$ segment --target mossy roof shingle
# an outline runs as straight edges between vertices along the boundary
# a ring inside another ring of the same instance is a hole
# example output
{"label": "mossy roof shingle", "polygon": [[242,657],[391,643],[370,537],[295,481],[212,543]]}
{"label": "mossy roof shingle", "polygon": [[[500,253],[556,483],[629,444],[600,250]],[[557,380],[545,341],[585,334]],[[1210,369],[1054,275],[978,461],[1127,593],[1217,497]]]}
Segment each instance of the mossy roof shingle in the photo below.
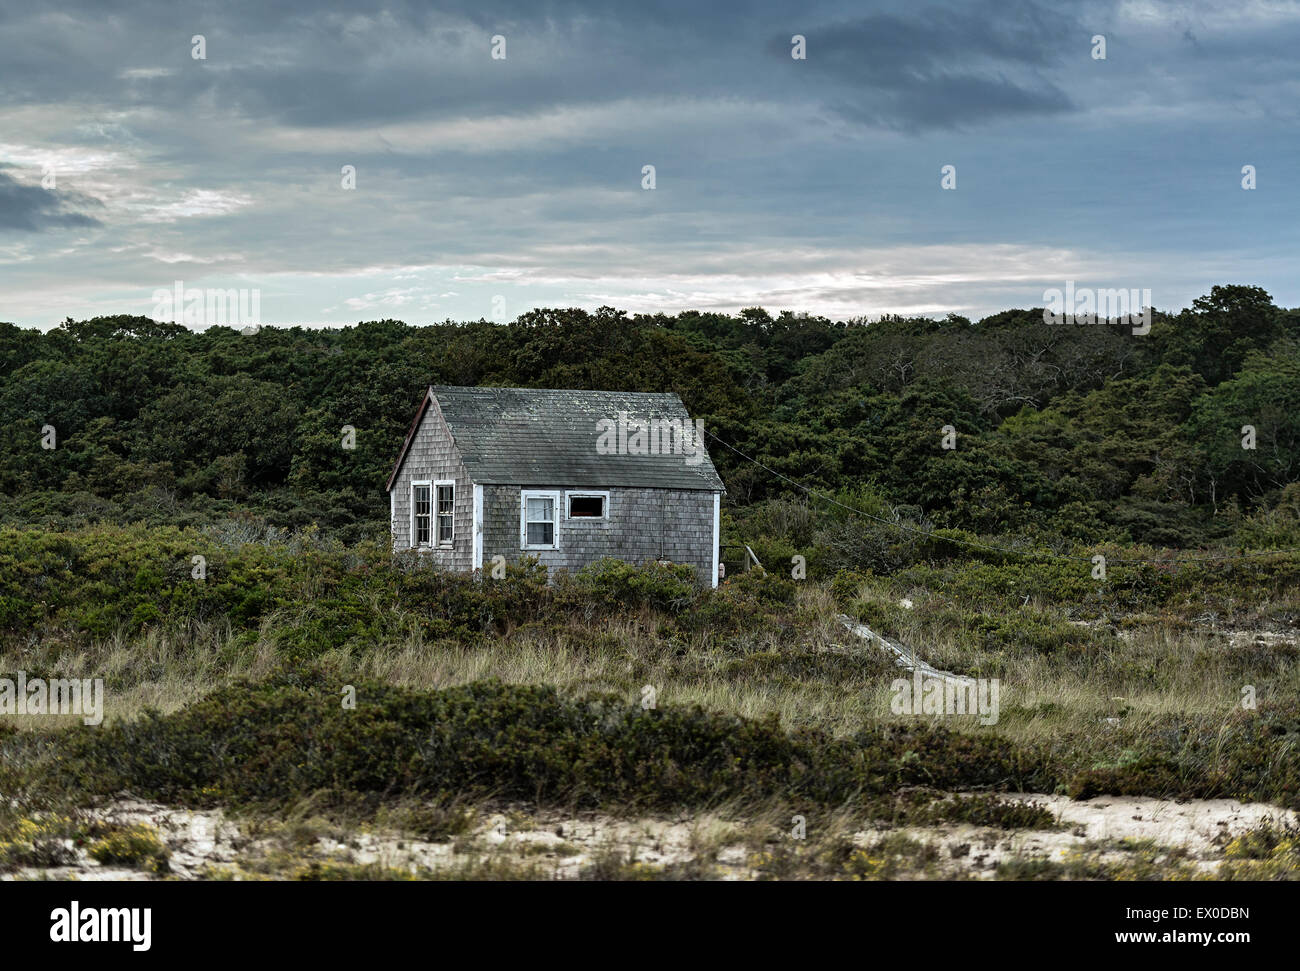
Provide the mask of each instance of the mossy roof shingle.
{"label": "mossy roof shingle", "polygon": [[390,478],[392,484],[432,397],[450,430],[459,454],[474,482],[488,484],[549,485],[598,488],[612,486],[725,491],[702,442],[698,454],[599,454],[596,444],[605,421],[691,420],[680,398],[674,393],[658,393],[432,386]]}

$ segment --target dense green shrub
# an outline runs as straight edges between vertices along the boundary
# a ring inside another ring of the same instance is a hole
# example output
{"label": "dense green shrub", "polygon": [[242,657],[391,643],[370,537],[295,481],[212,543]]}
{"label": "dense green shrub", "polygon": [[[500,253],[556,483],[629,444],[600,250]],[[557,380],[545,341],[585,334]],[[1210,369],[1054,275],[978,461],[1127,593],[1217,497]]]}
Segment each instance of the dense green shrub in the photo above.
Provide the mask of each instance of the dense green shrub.
{"label": "dense green shrub", "polygon": [[793,604],[796,594],[796,582],[777,572],[758,569],[754,569],[740,574],[723,582],[724,590],[729,595],[769,607],[778,607]]}
{"label": "dense green shrub", "polygon": [[69,733],[60,765],[64,784],[103,793],[128,789],[144,797],[195,804],[280,801],[323,790],[451,799],[475,794],[584,805],[700,806],[731,798],[783,797],[797,803],[837,804],[908,785],[1015,788],[1052,785],[1041,760],[993,736],[956,734],[931,726],[865,728],[854,740],[835,740],[812,730],[785,731],[773,717],[755,720],[684,708],[643,709],[612,697],[566,698],[546,687],[481,683],[422,693],[375,684],[358,684],[355,711],[340,706],[339,686],[319,671],[287,672],[263,684],[229,686],[172,715],[151,714],[98,731]]}
{"label": "dense green shrub", "polygon": [[[264,619],[274,617],[274,639],[286,658],[305,661],[332,649],[360,647],[418,632],[425,637],[468,640],[564,612],[610,613],[643,608],[679,614],[706,597],[689,566],[605,560],[548,585],[547,571],[532,557],[507,565],[501,579],[482,572],[471,575],[438,570],[414,554],[392,554],[384,544],[366,542],[350,548],[321,538],[310,530],[256,542],[168,527],[98,526],[67,533],[0,527],[0,635],[36,632],[78,640],[224,618],[235,628],[255,629]],[[760,598],[769,603],[780,586],[771,586]]]}
{"label": "dense green shrub", "polygon": [[646,607],[673,612],[682,611],[695,600],[699,587],[695,571],[690,566],[649,561],[639,566],[615,559],[606,558],[580,569],[573,576],[574,586],[590,600],[610,608],[637,608]]}
{"label": "dense green shrub", "polygon": [[1076,799],[1088,799],[1100,794],[1117,795],[1151,795],[1163,798],[1189,797],[1195,793],[1180,776],[1179,767],[1174,761],[1162,755],[1145,754],[1129,761],[1084,770],[1075,775],[1069,786],[1069,797]]}

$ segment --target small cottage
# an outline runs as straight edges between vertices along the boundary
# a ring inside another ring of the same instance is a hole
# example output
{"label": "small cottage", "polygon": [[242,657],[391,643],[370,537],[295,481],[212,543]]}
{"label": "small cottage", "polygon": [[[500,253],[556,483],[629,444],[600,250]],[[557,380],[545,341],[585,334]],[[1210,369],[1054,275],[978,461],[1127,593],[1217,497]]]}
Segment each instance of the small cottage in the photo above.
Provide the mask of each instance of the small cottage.
{"label": "small cottage", "polygon": [[716,587],[719,573],[720,499],[725,490],[706,450],[702,420],[692,421],[676,394],[430,386],[417,412],[387,484],[394,550],[416,550],[442,568],[464,572],[491,567],[496,556],[510,562],[535,555],[546,568],[575,570],[608,556],[637,564],[651,559],[691,565],[702,579]]}

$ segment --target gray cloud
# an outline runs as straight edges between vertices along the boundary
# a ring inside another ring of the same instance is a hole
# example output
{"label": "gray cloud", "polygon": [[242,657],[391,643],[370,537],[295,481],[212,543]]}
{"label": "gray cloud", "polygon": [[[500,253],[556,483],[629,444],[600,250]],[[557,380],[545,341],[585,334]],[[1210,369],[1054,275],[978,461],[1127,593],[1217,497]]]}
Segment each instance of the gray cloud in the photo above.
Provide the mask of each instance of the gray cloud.
{"label": "gray cloud", "polygon": [[[1086,34],[1072,19],[1032,3],[993,6],[912,8],[906,14],[884,13],[820,27],[808,33],[807,69],[831,87],[825,98],[832,109],[850,120],[873,126],[913,131],[973,126],[1007,117],[1077,111],[1069,96],[1044,74],[1064,59],[1073,44]],[[768,43],[769,53],[789,58],[789,37],[776,37]]]}
{"label": "gray cloud", "polygon": [[[872,313],[923,285],[926,306],[996,309],[1014,281],[1140,266],[1157,279],[1114,281],[1199,294],[1211,283],[1191,255],[1240,256],[1283,301],[1293,276],[1270,261],[1295,250],[1295,192],[1287,175],[1298,137],[1293,49],[1300,40],[1300,11],[1248,0],[1226,13],[1209,1],[1135,7],[1112,0],[922,0],[699,3],[689,0],[614,5],[594,0],[358,0],[335,12],[303,0],[228,0],[217,2],[54,0],[43,6],[0,0],[0,167],[0,229],[7,302],[43,322],[71,313],[110,312],[182,276],[192,285],[261,286],[282,319],[320,320],[321,309],[405,297],[415,278],[448,315],[480,316],[492,294],[507,293],[513,314],[526,302],[616,301],[621,287],[629,306],[722,305],[749,290],[803,309],[843,298],[846,313]],[[1018,247],[1014,269],[949,254],[950,247]],[[784,273],[780,264],[793,252],[825,255],[815,271]],[[34,188],[45,163],[59,171],[57,194]],[[1257,193],[1236,186],[1244,163],[1260,167]],[[1088,57],[1093,33],[1108,35],[1108,61]],[[958,191],[939,190],[940,166],[959,170]],[[808,60],[790,59],[790,35],[808,37]],[[490,37],[507,36],[508,60],[489,58]],[[640,190],[642,165],[657,166],[657,191]],[[207,37],[207,61],[190,58],[191,35]],[[340,189],[342,165],[357,166],[356,191]],[[909,258],[879,269],[878,254],[896,250]],[[51,232],[98,222],[107,232]]]}
{"label": "gray cloud", "polygon": [[52,229],[96,226],[101,224],[98,220],[68,207],[71,201],[81,206],[96,205],[95,201],[84,196],[58,193],[41,187],[21,184],[0,170],[0,230],[35,232]]}
{"label": "gray cloud", "polygon": [[[171,4],[123,5],[119,15],[105,18],[99,5],[62,5],[66,20],[53,32],[48,17],[11,13],[0,41],[0,77],[11,103],[108,94],[118,104],[149,108],[190,105],[225,108],[248,118],[293,125],[377,124],[405,119],[524,113],[558,105],[598,104],[636,96],[730,96],[857,105],[842,113],[856,122],[906,129],[950,126],[959,118],[978,121],[1029,111],[1068,111],[1071,101],[1058,89],[1032,72],[1056,62],[1073,21],[1038,4],[990,5],[896,9],[846,23],[843,4],[813,3],[794,13],[777,1],[706,5],[682,0],[620,5],[580,2],[528,2],[380,3],[363,0],[336,14],[322,14],[313,3],[239,3],[193,7]],[[790,68],[789,35],[798,32],[808,35],[811,53],[799,79]],[[488,59],[488,38],[497,32],[506,35],[510,57],[497,63]],[[191,60],[190,36],[206,36],[207,61]],[[772,23],[792,25],[773,40]]]}

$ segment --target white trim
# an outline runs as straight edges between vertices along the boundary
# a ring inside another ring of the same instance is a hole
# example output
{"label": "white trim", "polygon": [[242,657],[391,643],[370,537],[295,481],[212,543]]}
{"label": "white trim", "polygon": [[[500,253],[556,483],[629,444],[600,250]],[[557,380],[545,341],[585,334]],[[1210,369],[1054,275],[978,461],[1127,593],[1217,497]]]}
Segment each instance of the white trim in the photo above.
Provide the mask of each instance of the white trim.
{"label": "white trim", "polygon": [[610,492],[606,490],[573,490],[564,492],[564,519],[569,520],[574,519],[570,510],[570,500],[574,497],[603,497],[603,515],[599,517],[582,516],[577,517],[577,521],[608,521],[610,517]]}
{"label": "white trim", "polygon": [[[457,499],[457,491],[455,479],[433,480],[431,495],[431,525],[430,544],[431,548],[449,549],[455,547],[455,510]],[[441,542],[439,535],[438,520],[438,499],[437,495],[438,487],[447,486],[452,489],[452,538],[450,542],[445,544]]]}
{"label": "white trim", "polygon": [[390,498],[390,547],[396,549],[396,534],[395,501],[396,490],[389,490]]}
{"label": "white trim", "polygon": [[720,493],[716,492],[713,495],[713,542],[712,571],[712,587],[717,588],[719,582],[720,530]]}
{"label": "white trim", "polygon": [[[560,548],[560,526],[562,502],[561,492],[557,490],[520,490],[520,537],[522,550],[547,550]],[[548,545],[530,545],[527,541],[527,533],[526,506],[528,498],[551,498],[553,502],[553,543]]]}
{"label": "white trim", "polygon": [[434,532],[434,494],[432,480],[420,480],[412,479],[409,484],[409,523],[408,544],[409,548],[416,549],[426,548],[418,546],[416,539],[415,514],[416,503],[414,497],[414,491],[417,486],[430,486],[430,548],[433,544]]}
{"label": "white trim", "polygon": [[473,484],[472,543],[472,570],[481,570],[483,566],[484,489],[481,484]]}

